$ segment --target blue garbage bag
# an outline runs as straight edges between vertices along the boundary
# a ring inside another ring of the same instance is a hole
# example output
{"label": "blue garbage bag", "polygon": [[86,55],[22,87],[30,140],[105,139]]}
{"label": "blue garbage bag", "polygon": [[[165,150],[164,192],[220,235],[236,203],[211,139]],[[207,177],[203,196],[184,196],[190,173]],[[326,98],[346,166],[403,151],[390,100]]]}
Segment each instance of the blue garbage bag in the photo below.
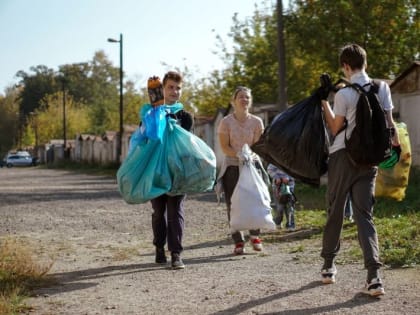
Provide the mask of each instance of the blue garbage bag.
{"label": "blue garbage bag", "polygon": [[117,173],[118,188],[123,198],[127,203],[132,204],[144,203],[150,200],[168,192],[171,189],[172,181],[167,162],[167,141],[151,140],[150,139],[135,147],[131,154],[124,160]]}
{"label": "blue garbage bag", "polygon": [[[181,194],[203,192],[213,189],[216,173],[216,158],[214,152],[203,140],[179,126],[175,119],[171,118],[166,114],[175,113],[182,108],[182,103],[169,106],[159,106],[166,111],[165,116],[151,108],[144,110],[145,116],[149,114],[151,120],[144,120],[145,129],[136,131],[134,137],[130,143],[129,153],[117,172],[118,188],[124,200],[130,204],[144,203],[163,194],[177,195]],[[161,117],[157,125],[155,117]],[[148,128],[152,129],[147,133]]]}
{"label": "blue garbage bag", "polygon": [[141,125],[134,131],[130,138],[128,151],[127,156],[129,156],[137,146],[142,144],[148,139],[157,140],[161,141],[164,133],[166,129],[167,121],[167,115],[175,113],[182,109],[183,107],[182,103],[177,103],[173,105],[152,106],[151,104],[144,104],[140,110],[139,113],[140,120],[142,121]]}
{"label": "blue garbage bag", "polygon": [[168,114],[173,114],[177,112],[183,108],[183,106],[180,102],[173,105],[169,105],[153,106],[149,104],[145,104],[140,111],[140,116],[142,123],[145,127],[144,134],[149,139],[157,140],[161,140],[165,132],[167,124],[167,118],[166,120]]}
{"label": "blue garbage bag", "polygon": [[216,177],[216,158],[212,149],[201,139],[195,135],[187,131],[175,123],[175,120],[170,119],[168,123],[168,146],[167,150],[168,156],[168,164],[172,179],[172,185],[171,190],[167,193],[170,195],[175,195],[189,193],[197,193],[212,190],[214,186]]}
{"label": "blue garbage bag", "polygon": [[139,126],[133,133],[130,138],[128,151],[127,156],[130,156],[135,148],[139,145],[143,144],[146,140],[147,138],[145,134],[145,128],[142,124],[142,126]]}

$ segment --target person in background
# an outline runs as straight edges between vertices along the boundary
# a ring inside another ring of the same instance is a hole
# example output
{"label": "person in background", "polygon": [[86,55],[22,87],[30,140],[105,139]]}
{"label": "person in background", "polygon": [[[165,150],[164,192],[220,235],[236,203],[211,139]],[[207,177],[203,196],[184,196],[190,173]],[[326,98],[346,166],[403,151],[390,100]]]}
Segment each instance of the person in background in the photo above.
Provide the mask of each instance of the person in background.
{"label": "person in background", "polygon": [[[182,243],[184,230],[184,210],[183,205],[186,195],[178,195],[172,196],[165,194],[151,200],[153,211],[152,215],[153,243],[156,249],[155,262],[161,264],[167,264],[167,259],[164,248],[167,241],[171,257],[171,265],[173,269],[183,269],[185,266],[181,258],[183,247]],[[178,72],[170,71],[164,75],[163,82],[163,96],[165,105],[173,105],[178,102],[182,92],[182,77]],[[177,119],[179,124],[185,129],[190,131],[193,124],[192,115],[182,109],[175,114],[173,118]]]}
{"label": "person in background", "polygon": [[[257,116],[250,114],[249,110],[252,105],[252,94],[249,88],[240,86],[234,92],[231,101],[233,108],[233,112],[222,119],[217,130],[220,145],[224,155],[223,163],[218,178],[218,183],[220,183],[224,192],[227,209],[228,218],[230,222],[231,198],[239,178],[239,159],[237,155],[245,144],[252,145],[259,140],[264,128],[262,119]],[[233,253],[239,255],[244,254],[245,239],[242,231],[236,231],[231,235],[235,245]],[[253,250],[260,251],[263,249],[262,242],[259,236],[261,230],[249,230],[250,240]],[[261,169],[262,165],[256,165],[257,168]]]}
{"label": "person in background", "polygon": [[345,206],[344,214],[346,219],[350,222],[352,223],[354,222],[353,217],[353,212],[351,199],[351,195],[349,194],[346,201]]}
{"label": "person in background", "polygon": [[[295,231],[295,217],[294,213],[295,201],[294,190],[295,186],[295,182],[294,178],[290,176],[283,171],[279,168],[272,164],[267,165],[267,172],[272,179],[272,186],[274,203],[276,208],[276,214],[274,220],[277,226],[281,228],[283,217],[286,217],[286,224],[285,226],[288,231]],[[282,192],[282,184],[284,188],[285,192]]]}
{"label": "person in background", "polygon": [[[363,253],[364,265],[367,270],[366,283],[362,292],[372,296],[379,296],[385,293],[382,281],[379,274],[379,270],[382,265],[379,258],[378,238],[373,219],[373,212],[375,183],[378,170],[376,166],[368,167],[359,167],[350,161],[345,149],[345,135],[350,136],[355,124],[356,107],[359,97],[358,93],[353,88],[342,88],[335,94],[333,110],[327,100],[328,92],[320,94],[325,120],[334,140],[330,146],[329,153],[327,199],[328,199],[327,220],[323,233],[321,256],[324,260],[321,270],[322,282],[326,284],[335,283],[337,271],[334,260],[340,249],[340,236],[343,224],[344,206],[350,192],[353,211],[353,218],[357,226],[359,242]],[[365,50],[357,44],[347,44],[340,50],[339,61],[345,76],[352,83],[357,83],[362,86],[368,84],[371,80],[366,72],[367,62],[367,55]],[[388,126],[395,128],[395,124],[392,117],[392,111],[393,105],[389,86],[384,82],[380,82],[378,97],[386,115]],[[399,145],[398,133],[394,133],[392,144]],[[347,121],[346,132],[340,132],[344,126]]]}

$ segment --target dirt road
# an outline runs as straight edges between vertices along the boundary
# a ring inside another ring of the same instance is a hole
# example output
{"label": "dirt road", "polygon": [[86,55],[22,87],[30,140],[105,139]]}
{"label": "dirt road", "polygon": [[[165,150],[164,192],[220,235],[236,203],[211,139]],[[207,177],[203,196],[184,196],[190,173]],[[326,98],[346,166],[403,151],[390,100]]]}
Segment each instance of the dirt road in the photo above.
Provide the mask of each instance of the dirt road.
{"label": "dirt road", "polygon": [[247,246],[248,254],[233,257],[224,205],[218,205],[213,194],[190,195],[186,202],[186,224],[183,259],[186,265],[185,270],[172,270],[168,266],[154,265],[154,250],[152,243],[150,204],[128,205],[118,195],[115,178],[77,174],[64,171],[35,168],[1,168],[0,173],[0,238],[12,236],[30,243],[37,251],[39,259],[46,262],[55,260],[50,274],[58,282],[50,287],[37,290],[35,296],[26,301],[33,309],[30,314],[208,314],[418,314],[420,307],[420,269],[382,270],[387,295],[378,300],[359,294],[365,276],[361,263],[338,265],[339,274],[335,285],[321,285],[319,280],[320,258],[320,241],[316,239],[302,239],[298,236],[308,231],[297,231],[292,236],[282,231],[263,234],[265,251],[257,255]]}

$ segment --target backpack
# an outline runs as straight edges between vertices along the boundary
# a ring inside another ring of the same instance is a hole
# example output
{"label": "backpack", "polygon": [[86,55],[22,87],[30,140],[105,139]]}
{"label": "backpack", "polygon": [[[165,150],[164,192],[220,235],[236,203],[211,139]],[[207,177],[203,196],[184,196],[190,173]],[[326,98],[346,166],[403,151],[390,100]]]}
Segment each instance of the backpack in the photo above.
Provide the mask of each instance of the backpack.
{"label": "backpack", "polygon": [[[392,136],[392,130],[387,125],[385,112],[380,103],[378,96],[379,85],[372,81],[362,87],[358,84],[350,84],[349,86],[358,92],[359,98],[356,109],[355,127],[349,139],[345,138],[346,150],[351,161],[358,166],[376,166],[390,157],[391,153],[392,144],[391,140]],[[368,91],[363,88],[370,87]]]}

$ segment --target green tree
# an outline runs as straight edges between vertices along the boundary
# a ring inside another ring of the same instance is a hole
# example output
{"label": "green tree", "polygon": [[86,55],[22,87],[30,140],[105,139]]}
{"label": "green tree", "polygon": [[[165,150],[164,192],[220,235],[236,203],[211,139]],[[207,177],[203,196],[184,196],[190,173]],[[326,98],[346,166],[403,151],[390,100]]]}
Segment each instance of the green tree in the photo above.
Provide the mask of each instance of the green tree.
{"label": "green tree", "polygon": [[4,154],[11,149],[18,145],[19,108],[19,104],[17,100],[18,96],[18,89],[15,87],[6,88],[4,96],[0,95],[0,159],[2,159]]}
{"label": "green tree", "polygon": [[327,70],[339,75],[339,67],[337,59],[338,49],[347,42],[355,42],[363,46],[368,52],[369,73],[374,77],[389,78],[400,73],[419,55],[420,19],[420,1],[410,0],[341,0],[305,1],[299,0],[294,3],[293,10],[289,13],[287,28],[293,39],[293,48],[302,51],[305,55],[316,58],[313,64],[320,60],[326,60]]}
{"label": "green tree", "polygon": [[[48,95],[41,101],[41,106],[31,116],[25,132],[27,134],[26,138],[31,142],[27,145],[35,145],[34,130],[36,125],[37,131],[38,143],[41,144],[47,143],[50,139],[63,139],[63,95],[61,91]],[[66,94],[65,103],[66,101],[66,131],[68,139],[74,139],[77,134],[89,129],[89,123],[88,110],[73,100],[72,95]]]}

